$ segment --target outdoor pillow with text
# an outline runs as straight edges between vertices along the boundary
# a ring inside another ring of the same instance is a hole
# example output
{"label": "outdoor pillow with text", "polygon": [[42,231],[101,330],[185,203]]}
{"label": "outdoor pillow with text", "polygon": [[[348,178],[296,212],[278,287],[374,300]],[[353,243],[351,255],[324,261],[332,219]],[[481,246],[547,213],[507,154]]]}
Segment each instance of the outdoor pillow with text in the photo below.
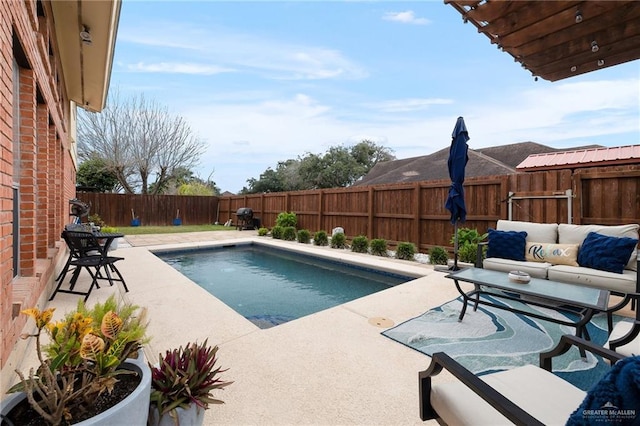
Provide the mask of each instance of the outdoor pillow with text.
{"label": "outdoor pillow with text", "polygon": [[527,242],[526,247],[526,260],[536,262],[547,262],[553,264],[558,264],[572,266],[578,266],[577,257],[578,259],[578,254],[579,244],[555,244],[547,243]]}

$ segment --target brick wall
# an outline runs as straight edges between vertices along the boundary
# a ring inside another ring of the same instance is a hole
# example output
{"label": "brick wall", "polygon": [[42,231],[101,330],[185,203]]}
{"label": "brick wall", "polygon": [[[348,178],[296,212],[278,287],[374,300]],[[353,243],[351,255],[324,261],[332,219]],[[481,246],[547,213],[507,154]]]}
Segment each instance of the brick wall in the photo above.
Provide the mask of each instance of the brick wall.
{"label": "brick wall", "polygon": [[[26,323],[26,317],[18,314],[21,308],[44,304],[51,289],[56,264],[66,254],[62,251],[59,236],[63,224],[68,222],[68,199],[75,197],[75,166],[69,149],[70,105],[64,94],[64,82],[59,72],[60,66],[50,6],[45,0],[39,8],[35,0],[0,2],[0,149],[2,154],[0,162],[0,368],[10,370],[9,358]],[[14,235],[13,225],[14,191],[16,184],[19,190],[19,235]],[[19,271],[14,271],[14,243],[19,245]],[[14,128],[14,102],[19,110],[18,128]],[[14,63],[18,64],[18,85],[14,80]],[[19,142],[19,153],[13,148],[17,138]],[[15,167],[19,167],[19,176],[14,176]],[[18,93],[14,93],[14,87],[18,87]]]}

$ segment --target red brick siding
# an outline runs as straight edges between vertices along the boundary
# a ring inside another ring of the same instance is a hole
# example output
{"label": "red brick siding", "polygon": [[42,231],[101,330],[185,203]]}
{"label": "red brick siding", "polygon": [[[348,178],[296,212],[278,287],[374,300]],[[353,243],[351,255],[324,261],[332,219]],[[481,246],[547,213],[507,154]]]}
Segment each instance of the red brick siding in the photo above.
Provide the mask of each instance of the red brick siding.
{"label": "red brick siding", "polygon": [[[25,315],[13,316],[16,310],[35,305],[54,278],[55,262],[65,253],[60,253],[59,235],[63,224],[68,222],[68,199],[75,197],[75,167],[68,149],[69,104],[65,94],[49,3],[44,0],[45,17],[37,17],[36,0],[16,0],[8,2],[0,0],[0,250],[0,368],[4,366],[26,322]],[[14,138],[13,119],[14,86],[13,75],[13,41],[14,33],[26,55],[29,66],[21,68],[19,75],[20,140],[21,158],[14,158],[13,145]],[[13,185],[13,161],[20,161],[20,241],[14,241],[12,233]],[[19,277],[13,278],[13,243],[20,244]],[[48,55],[51,48],[53,55]]]}

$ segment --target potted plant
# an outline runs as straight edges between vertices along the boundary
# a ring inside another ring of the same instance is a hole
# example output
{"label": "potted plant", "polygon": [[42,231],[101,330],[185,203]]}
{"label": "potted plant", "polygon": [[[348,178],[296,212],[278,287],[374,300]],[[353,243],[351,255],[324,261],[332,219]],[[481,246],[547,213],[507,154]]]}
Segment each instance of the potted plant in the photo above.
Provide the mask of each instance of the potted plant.
{"label": "potted plant", "polygon": [[[26,375],[19,371],[20,382],[7,392],[14,394],[2,403],[2,416],[16,424],[69,424],[88,425],[125,423],[134,424],[144,424],[147,419],[151,378],[149,368],[143,360],[130,358],[141,355],[140,346],[146,342],[146,309],[138,311],[138,307],[129,303],[118,304],[113,295],[103,303],[96,303],[92,309],[87,308],[81,298],[78,302],[77,309],[67,314],[61,321],[51,322],[54,308],[41,311],[35,307],[21,312],[36,320],[36,333],[22,338],[35,337],[35,345],[39,366]],[[48,343],[43,342],[43,334],[49,335]]]}
{"label": "potted plant", "polygon": [[213,397],[213,390],[224,388],[234,382],[220,380],[219,375],[228,370],[216,367],[218,346],[209,347],[206,340],[202,343],[189,343],[185,346],[177,349],[167,350],[164,357],[160,354],[157,366],[150,365],[152,374],[150,411],[149,420],[149,425],[202,425],[204,420],[204,410],[208,409],[209,404],[221,404],[224,402]]}

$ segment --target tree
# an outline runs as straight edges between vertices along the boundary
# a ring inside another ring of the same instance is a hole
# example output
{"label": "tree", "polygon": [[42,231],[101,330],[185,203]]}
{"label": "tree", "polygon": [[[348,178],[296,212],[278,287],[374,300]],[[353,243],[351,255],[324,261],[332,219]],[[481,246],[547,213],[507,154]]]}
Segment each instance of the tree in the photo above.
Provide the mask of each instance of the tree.
{"label": "tree", "polygon": [[118,186],[118,180],[114,173],[108,169],[104,160],[96,157],[87,160],[79,165],[76,176],[77,184],[83,186],[96,188],[97,192],[108,192],[115,191]]}
{"label": "tree", "polygon": [[167,183],[179,169],[191,170],[197,165],[205,147],[204,143],[196,137],[183,117],[170,114],[168,110],[157,103],[146,99],[142,95],[121,101],[116,92],[115,99],[100,113],[81,111],[79,115],[78,130],[78,154],[81,159],[100,158],[105,162],[107,169],[115,175],[126,193],[158,194],[167,189]]}
{"label": "tree", "polygon": [[350,186],[369,172],[378,162],[391,160],[395,158],[390,149],[376,144],[368,140],[364,140],[352,147],[338,146],[330,147],[324,155],[308,153],[303,157],[296,160],[291,159],[283,162],[279,162],[276,170],[269,168],[261,174],[259,179],[252,178],[246,181],[250,186],[243,188],[242,193],[277,192],[299,190]]}

